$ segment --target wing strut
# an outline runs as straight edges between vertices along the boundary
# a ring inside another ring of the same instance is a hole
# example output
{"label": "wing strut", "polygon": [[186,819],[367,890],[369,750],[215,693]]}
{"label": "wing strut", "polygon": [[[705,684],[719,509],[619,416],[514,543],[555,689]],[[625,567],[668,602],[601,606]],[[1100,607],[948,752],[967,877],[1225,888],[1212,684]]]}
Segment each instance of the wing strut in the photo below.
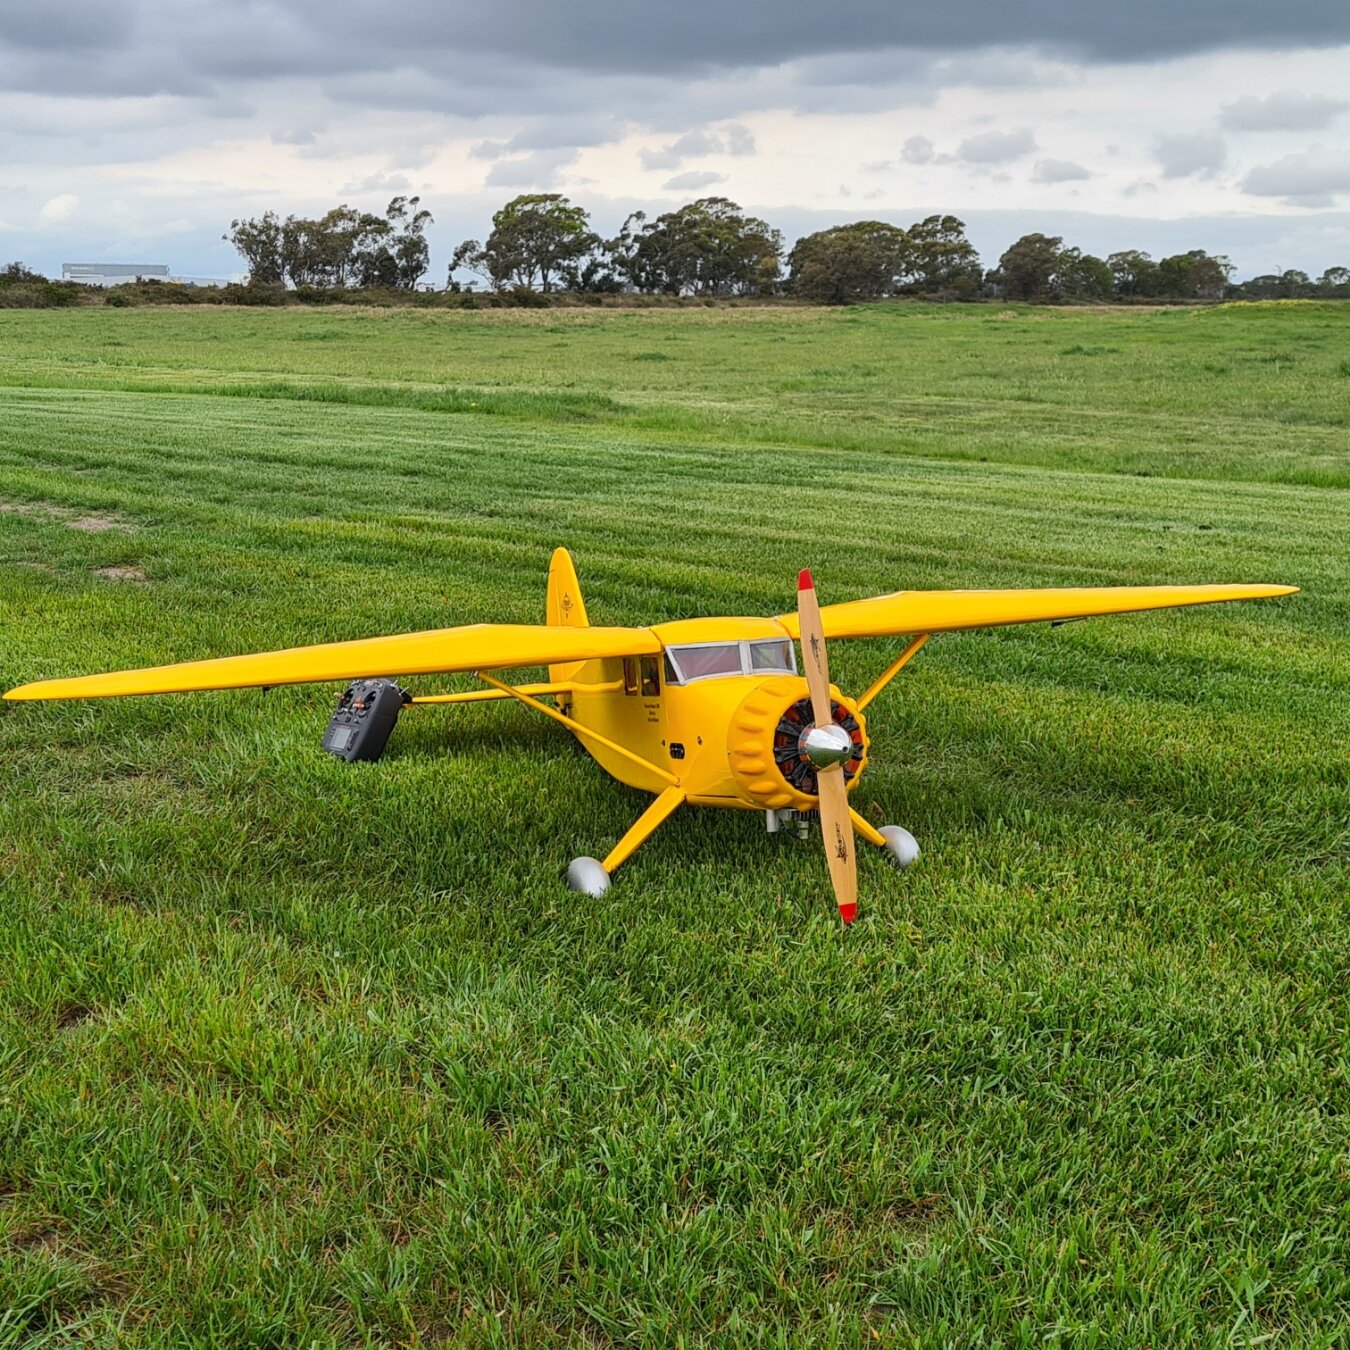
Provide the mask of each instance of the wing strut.
{"label": "wing strut", "polygon": [[864,709],[873,701],[929,640],[932,634],[921,634],[913,639],[861,697],[858,701],[858,707],[860,711]]}
{"label": "wing strut", "polygon": [[[575,687],[572,682],[541,683],[512,686],[512,692],[506,693],[493,689],[414,697],[409,701],[413,705],[452,705],[492,701],[512,697],[519,693],[536,696],[571,693]],[[615,688],[622,687],[616,684]]]}
{"label": "wing strut", "polygon": [[680,781],[675,775],[589,728],[512,686],[482,672],[474,672],[476,677],[494,688],[557,721],[582,738],[592,740],[643,768],[649,770],[675,787],[680,787]]}

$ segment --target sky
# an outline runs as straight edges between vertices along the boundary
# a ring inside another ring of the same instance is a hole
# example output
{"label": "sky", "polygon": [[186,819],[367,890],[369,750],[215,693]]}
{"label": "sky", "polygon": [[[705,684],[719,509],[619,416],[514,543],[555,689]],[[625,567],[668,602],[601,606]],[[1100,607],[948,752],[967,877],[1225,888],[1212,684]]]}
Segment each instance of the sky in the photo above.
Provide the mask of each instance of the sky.
{"label": "sky", "polygon": [[340,202],[380,212],[394,194],[418,194],[433,213],[431,281],[442,285],[455,244],[488,233],[493,210],[521,191],[560,191],[586,207],[601,234],[613,233],[633,209],[656,214],[702,195],[726,195],[794,237],[853,219],[882,219],[904,226],[935,211],[960,215],[988,267],[1019,234],[1041,230],[1097,255],[1138,247],[1159,256],[1196,247],[1230,256],[1240,275],[1350,265],[1350,5],[1340,0],[1137,0],[1128,6],[1084,0],[832,0],[492,0],[405,0],[398,8],[345,0],[0,0],[0,262],[15,258],[55,275],[64,261],[167,263],[176,274],[231,277],[242,265],[223,236],[236,216],[319,213]]}

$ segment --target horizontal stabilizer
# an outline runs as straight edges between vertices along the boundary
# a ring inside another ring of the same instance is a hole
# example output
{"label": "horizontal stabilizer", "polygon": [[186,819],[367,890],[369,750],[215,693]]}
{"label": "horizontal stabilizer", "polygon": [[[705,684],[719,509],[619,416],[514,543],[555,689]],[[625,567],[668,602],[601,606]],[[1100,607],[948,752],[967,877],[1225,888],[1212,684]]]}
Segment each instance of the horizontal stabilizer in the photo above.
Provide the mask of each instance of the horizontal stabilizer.
{"label": "horizontal stabilizer", "polygon": [[40,681],[11,690],[3,696],[10,700],[88,698],[282,685],[289,684],[536,666],[593,659],[660,653],[662,644],[648,629],[634,628],[483,624],[198,661],[97,675]]}
{"label": "horizontal stabilizer", "polygon": [[[909,591],[822,607],[821,614],[826,639],[927,634],[1031,622],[1056,621],[1227,601],[1265,598],[1295,593],[1299,588],[1281,585],[1198,585],[1005,590]],[[777,616],[794,637],[798,636],[796,613]]]}

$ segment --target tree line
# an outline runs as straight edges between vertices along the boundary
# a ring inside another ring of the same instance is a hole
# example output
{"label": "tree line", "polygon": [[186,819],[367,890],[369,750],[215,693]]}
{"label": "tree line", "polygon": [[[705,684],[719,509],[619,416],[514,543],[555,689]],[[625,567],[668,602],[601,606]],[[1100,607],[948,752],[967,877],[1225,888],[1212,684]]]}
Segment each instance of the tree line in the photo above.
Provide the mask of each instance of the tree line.
{"label": "tree line", "polygon": [[226,238],[245,260],[252,285],[276,286],[288,283],[296,287],[361,288],[375,286],[413,290],[429,267],[430,255],[425,233],[434,217],[420,206],[420,198],[399,196],[392,199],[382,217],[341,205],[314,220],[291,215],[282,220],[271,210],[256,218],[233,220]]}
{"label": "tree line", "polygon": [[[465,240],[452,254],[446,290],[473,288],[456,274],[471,274],[496,293],[621,293],[722,298],[788,295],[831,305],[903,295],[955,300],[997,298],[1043,303],[1241,298],[1350,298],[1350,268],[1330,267],[1316,280],[1296,269],[1235,282],[1230,260],[1198,248],[1158,260],[1133,248],[1098,257],[1064,243],[1063,237],[1034,233],[1021,236],[987,270],[955,215],[931,215],[905,228],[873,219],[809,233],[786,250],[781,232],[724,197],[705,197],[654,217],[635,211],[610,240],[593,230],[588,212],[559,193],[526,193],[496,211],[486,240]],[[234,221],[226,237],[244,258],[253,286],[416,289],[430,267],[426,231],[433,218],[414,196],[391,200],[382,217],[341,205],[315,220],[274,214]]]}
{"label": "tree line", "polygon": [[776,293],[781,283],[782,233],[723,197],[704,198],[649,220],[644,212],[632,213],[615,237],[606,241],[591,229],[588,213],[559,194],[523,194],[494,214],[493,227],[485,242],[466,240],[453,254],[448,285],[457,290],[456,271],[468,270],[496,290],[515,288],[611,293],[631,290],[643,293],[725,298]]}

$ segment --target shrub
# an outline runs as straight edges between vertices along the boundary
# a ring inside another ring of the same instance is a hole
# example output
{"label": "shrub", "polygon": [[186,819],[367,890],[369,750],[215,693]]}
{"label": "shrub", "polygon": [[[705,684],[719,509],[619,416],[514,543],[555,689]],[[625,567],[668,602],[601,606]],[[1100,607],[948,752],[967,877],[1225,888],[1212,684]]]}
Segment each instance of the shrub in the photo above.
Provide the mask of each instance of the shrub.
{"label": "shrub", "polygon": [[37,283],[44,283],[47,279],[44,275],[29,268],[22,262],[17,260],[8,264],[0,270],[0,288],[22,284]]}
{"label": "shrub", "polygon": [[72,282],[53,282],[42,279],[37,282],[8,283],[0,287],[0,308],[23,309],[42,309],[68,307],[77,304],[80,298],[80,288]]}
{"label": "shrub", "polygon": [[550,296],[524,286],[516,286],[508,293],[510,300],[516,307],[527,308],[550,308]]}
{"label": "shrub", "polygon": [[251,282],[247,284],[231,283],[222,288],[220,298],[222,303],[234,305],[264,307],[283,307],[288,304],[288,293],[283,285],[255,284]]}

